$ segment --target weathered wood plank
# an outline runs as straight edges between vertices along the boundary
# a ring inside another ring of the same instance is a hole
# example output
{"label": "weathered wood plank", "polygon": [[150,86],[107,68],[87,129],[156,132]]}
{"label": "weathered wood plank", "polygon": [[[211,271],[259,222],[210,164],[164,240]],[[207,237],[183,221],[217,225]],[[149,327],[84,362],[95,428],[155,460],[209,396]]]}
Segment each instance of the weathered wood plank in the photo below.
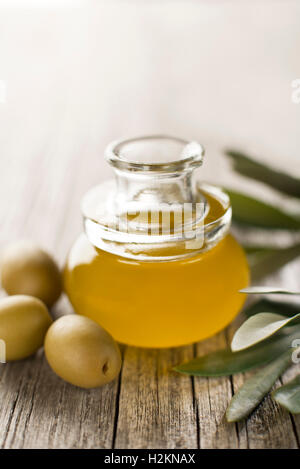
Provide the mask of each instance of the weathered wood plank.
{"label": "weathered wood plank", "polygon": [[97,390],[83,390],[70,385],[59,379],[50,369],[41,352],[40,356],[7,366],[7,371],[0,383],[2,402],[0,413],[2,423],[0,445],[5,448],[108,448],[112,447],[114,423],[117,381]]}
{"label": "weathered wood plank", "polygon": [[[235,425],[228,424],[224,416],[228,403],[232,396],[230,378],[207,378],[195,377],[195,397],[198,408],[200,448],[238,448],[238,437],[236,431]],[[197,344],[196,348],[198,356],[226,347],[227,344],[225,334],[226,333],[222,332],[216,336],[201,343]]]}
{"label": "weathered wood plank", "polygon": [[125,349],[119,404],[119,411],[115,447],[120,448],[198,448],[196,413],[194,404],[192,382],[190,377],[180,375],[171,371],[172,366],[193,357],[193,346],[166,350],[146,350],[131,348]]}

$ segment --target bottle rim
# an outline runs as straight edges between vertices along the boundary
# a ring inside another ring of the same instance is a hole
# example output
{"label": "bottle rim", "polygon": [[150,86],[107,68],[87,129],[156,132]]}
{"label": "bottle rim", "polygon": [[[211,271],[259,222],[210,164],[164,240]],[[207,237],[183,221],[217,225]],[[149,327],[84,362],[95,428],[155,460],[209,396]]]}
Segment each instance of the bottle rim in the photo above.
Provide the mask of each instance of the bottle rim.
{"label": "bottle rim", "polygon": [[[189,141],[179,138],[166,135],[148,135],[135,138],[114,141],[106,147],[105,157],[109,164],[117,169],[125,171],[135,171],[151,173],[174,173],[178,171],[187,171],[192,170],[202,165],[205,151],[202,145],[195,141]],[[176,144],[182,149],[178,154],[178,158],[172,158],[170,161],[162,162],[149,161],[146,156],[144,161],[138,161],[133,158],[126,158],[126,149],[133,145],[146,144],[152,145],[156,142],[157,146],[166,146],[167,142],[174,145]]]}

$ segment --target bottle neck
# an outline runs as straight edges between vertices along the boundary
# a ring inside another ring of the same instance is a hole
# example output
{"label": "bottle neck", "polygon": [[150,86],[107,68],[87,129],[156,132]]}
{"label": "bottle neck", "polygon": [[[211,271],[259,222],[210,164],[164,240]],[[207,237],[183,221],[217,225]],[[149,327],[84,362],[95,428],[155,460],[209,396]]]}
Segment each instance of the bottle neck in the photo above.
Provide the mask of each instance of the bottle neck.
{"label": "bottle neck", "polygon": [[196,201],[196,193],[193,175],[193,171],[189,170],[177,173],[165,173],[161,175],[153,174],[141,174],[133,173],[121,170],[115,169],[116,185],[116,200],[115,198],[116,207],[119,213],[125,210],[128,205],[137,206],[141,209],[143,206],[145,210],[158,208],[162,204],[166,204],[175,206],[179,206],[185,203],[192,203]]}
{"label": "bottle neck", "polygon": [[106,158],[114,170],[116,178],[116,189],[115,204],[119,212],[126,210],[128,205],[138,206],[140,210],[156,209],[159,204],[167,204],[175,206],[196,202],[196,191],[193,176],[193,170],[202,165],[204,151],[202,146],[195,142],[188,142],[181,139],[162,136],[150,136],[113,143],[107,147]]}

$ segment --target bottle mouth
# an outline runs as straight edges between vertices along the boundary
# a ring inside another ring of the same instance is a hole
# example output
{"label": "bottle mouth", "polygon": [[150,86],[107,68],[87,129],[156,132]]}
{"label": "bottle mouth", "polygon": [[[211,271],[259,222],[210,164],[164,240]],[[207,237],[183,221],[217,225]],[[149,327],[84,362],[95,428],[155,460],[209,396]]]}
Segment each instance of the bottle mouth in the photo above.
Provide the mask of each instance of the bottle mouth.
{"label": "bottle mouth", "polygon": [[202,165],[204,153],[204,148],[199,143],[192,141],[191,142],[178,138],[162,135],[154,135],[150,136],[145,136],[137,138],[122,140],[113,142],[107,146],[105,154],[106,159],[114,168],[130,172],[138,171],[143,173],[147,172],[164,173],[173,173],[179,171],[187,171],[192,170]]}

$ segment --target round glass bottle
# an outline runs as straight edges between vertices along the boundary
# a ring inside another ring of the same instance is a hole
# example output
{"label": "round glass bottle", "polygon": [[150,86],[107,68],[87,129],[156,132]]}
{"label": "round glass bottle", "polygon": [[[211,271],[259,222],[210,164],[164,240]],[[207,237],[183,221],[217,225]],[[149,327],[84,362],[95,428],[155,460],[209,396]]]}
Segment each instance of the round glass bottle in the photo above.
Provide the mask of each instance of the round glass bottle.
{"label": "round glass bottle", "polygon": [[91,318],[108,330],[117,341],[131,345],[143,347],[165,347],[180,346],[204,339],[223,329],[239,312],[245,297],[238,291],[248,285],[249,273],[245,253],[229,232],[231,217],[231,208],[228,196],[219,188],[194,181],[193,170],[202,165],[204,150],[198,143],[162,136],[151,136],[113,143],[106,149],[106,158],[115,171],[115,179],[107,181],[92,189],[83,197],[82,206],[85,232],[76,240],[69,253],[64,273],[65,289],[76,312]]}

